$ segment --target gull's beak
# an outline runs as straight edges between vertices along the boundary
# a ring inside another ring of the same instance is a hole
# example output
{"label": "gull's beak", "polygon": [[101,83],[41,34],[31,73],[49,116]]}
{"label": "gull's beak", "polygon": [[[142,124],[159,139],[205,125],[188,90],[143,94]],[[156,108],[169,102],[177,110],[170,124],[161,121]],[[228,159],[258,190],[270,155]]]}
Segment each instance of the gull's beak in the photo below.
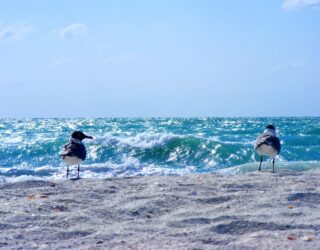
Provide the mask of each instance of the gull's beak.
{"label": "gull's beak", "polygon": [[88,139],[93,139],[93,137],[91,136],[85,135],[85,138]]}

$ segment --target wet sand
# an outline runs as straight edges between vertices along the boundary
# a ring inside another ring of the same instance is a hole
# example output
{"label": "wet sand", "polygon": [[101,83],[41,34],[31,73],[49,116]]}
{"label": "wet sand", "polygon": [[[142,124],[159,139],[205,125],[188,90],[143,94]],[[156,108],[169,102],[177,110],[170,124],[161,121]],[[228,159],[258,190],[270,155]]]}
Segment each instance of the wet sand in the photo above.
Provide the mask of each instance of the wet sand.
{"label": "wet sand", "polygon": [[0,184],[0,248],[7,249],[320,249],[320,171],[293,172],[285,171],[279,173],[259,172],[235,175],[205,174],[192,174],[179,177],[165,176],[101,179],[97,180],[87,179],[68,181],[31,181]]}

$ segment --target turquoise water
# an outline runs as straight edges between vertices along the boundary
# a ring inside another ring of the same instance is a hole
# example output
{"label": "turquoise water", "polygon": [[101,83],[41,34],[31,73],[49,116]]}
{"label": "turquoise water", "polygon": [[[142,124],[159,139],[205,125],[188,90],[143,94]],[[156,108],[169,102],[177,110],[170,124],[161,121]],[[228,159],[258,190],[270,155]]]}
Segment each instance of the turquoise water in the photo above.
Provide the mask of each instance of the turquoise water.
{"label": "turquoise water", "polygon": [[[257,170],[259,157],[253,151],[253,145],[256,138],[264,129],[267,124],[271,123],[275,125],[282,144],[281,154],[276,158],[276,169],[289,169],[301,171],[320,167],[320,118],[316,117],[310,118],[176,118],[122,119],[118,118],[110,119],[0,119],[0,181],[17,181],[27,179],[54,179],[65,178],[65,164],[58,158],[63,146],[67,142],[72,131],[77,129],[93,136],[94,140],[85,140],[88,155],[86,160],[82,165],[81,177],[96,178],[143,175],[177,175],[194,172],[199,173],[214,172],[239,173]],[[272,164],[268,160],[262,167],[269,170]]]}

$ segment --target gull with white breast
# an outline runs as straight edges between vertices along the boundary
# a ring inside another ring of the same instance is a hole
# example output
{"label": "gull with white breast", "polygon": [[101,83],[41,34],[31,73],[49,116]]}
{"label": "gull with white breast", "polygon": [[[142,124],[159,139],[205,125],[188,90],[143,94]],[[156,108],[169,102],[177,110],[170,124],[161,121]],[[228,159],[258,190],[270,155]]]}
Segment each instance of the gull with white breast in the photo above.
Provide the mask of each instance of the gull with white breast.
{"label": "gull with white breast", "polygon": [[272,158],[273,170],[274,173],[274,168],[275,156],[280,153],[281,148],[281,144],[279,139],[276,134],[276,131],[275,126],[271,124],[267,126],[262,134],[258,136],[254,145],[254,150],[259,154],[261,158],[260,160],[259,171],[261,171],[261,167],[263,159],[263,156],[267,156]]}
{"label": "gull with white breast", "polygon": [[67,178],[68,180],[69,172],[69,166],[76,165],[78,166],[77,171],[77,177],[79,180],[80,164],[81,162],[85,160],[86,156],[86,149],[82,141],[82,140],[87,139],[93,139],[93,137],[91,136],[86,135],[81,131],[74,131],[71,136],[70,140],[69,141],[65,146],[64,144],[64,149],[62,153],[60,155],[64,161],[67,165]]}

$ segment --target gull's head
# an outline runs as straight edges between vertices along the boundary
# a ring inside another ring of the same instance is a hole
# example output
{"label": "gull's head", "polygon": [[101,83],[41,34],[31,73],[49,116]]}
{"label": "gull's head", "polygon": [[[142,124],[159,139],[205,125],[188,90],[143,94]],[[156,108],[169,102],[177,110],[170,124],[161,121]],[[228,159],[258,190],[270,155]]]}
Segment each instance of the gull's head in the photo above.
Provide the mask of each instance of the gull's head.
{"label": "gull's head", "polygon": [[275,131],[276,130],[274,125],[270,124],[266,126],[266,129],[270,129]]}
{"label": "gull's head", "polygon": [[84,139],[93,139],[93,137],[91,136],[89,136],[85,134],[81,131],[75,131],[71,134],[71,138],[81,141]]}
{"label": "gull's head", "polygon": [[266,126],[264,133],[270,133],[276,135],[276,130],[274,125],[270,124]]}

